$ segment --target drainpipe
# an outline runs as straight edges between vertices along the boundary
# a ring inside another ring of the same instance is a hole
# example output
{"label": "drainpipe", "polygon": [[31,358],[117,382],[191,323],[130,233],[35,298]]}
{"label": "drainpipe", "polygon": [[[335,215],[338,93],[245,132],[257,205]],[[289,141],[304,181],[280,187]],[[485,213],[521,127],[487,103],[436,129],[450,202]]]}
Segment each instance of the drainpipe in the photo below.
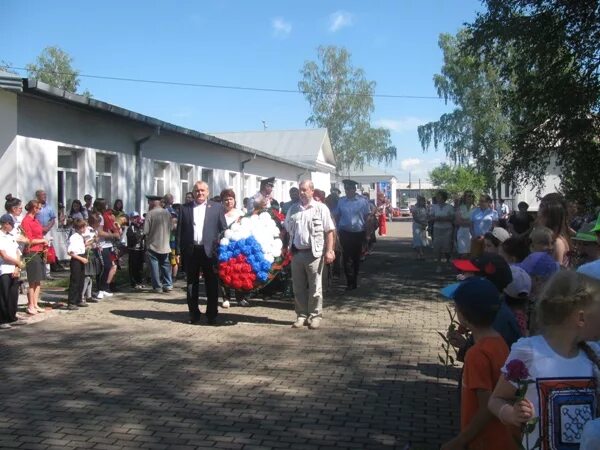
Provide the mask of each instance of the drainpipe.
{"label": "drainpipe", "polygon": [[143,207],[142,192],[142,145],[155,136],[160,136],[160,127],[157,127],[154,133],[145,137],[135,141],[135,156],[136,160],[135,171],[135,203],[137,206],[137,210],[142,214]]}
{"label": "drainpipe", "polygon": [[256,153],[254,153],[252,157],[241,162],[240,165],[240,169],[242,180],[241,179],[242,187],[241,191],[242,195],[242,200],[246,197],[246,193],[245,174],[245,165],[256,158]]}

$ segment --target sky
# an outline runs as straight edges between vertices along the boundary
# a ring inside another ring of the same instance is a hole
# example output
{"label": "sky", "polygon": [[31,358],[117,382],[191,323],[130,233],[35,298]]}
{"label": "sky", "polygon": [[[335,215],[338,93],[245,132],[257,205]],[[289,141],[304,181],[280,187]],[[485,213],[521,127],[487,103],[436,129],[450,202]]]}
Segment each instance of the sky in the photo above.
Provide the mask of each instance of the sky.
{"label": "sky", "polygon": [[17,68],[33,62],[45,47],[55,45],[66,51],[73,59],[73,66],[81,72],[81,91],[88,89],[94,98],[202,132],[262,130],[264,122],[269,130],[303,129],[310,114],[309,104],[301,94],[197,87],[100,79],[88,76],[97,76],[213,85],[296,90],[304,62],[316,59],[318,45],[334,45],[350,51],[352,66],[363,69],[367,79],[376,82],[376,93],[436,98],[375,98],[375,110],[371,117],[373,125],[390,128],[393,143],[397,148],[397,159],[383,168],[401,181],[427,179],[428,172],[446,159],[443,149],[423,152],[418,139],[417,126],[435,120],[453,108],[437,97],[432,78],[442,67],[442,53],[437,44],[440,33],[456,33],[464,23],[472,22],[482,7],[478,0],[319,1],[235,0],[194,1],[106,0],[99,2],[2,0],[2,13],[0,17],[0,60]]}

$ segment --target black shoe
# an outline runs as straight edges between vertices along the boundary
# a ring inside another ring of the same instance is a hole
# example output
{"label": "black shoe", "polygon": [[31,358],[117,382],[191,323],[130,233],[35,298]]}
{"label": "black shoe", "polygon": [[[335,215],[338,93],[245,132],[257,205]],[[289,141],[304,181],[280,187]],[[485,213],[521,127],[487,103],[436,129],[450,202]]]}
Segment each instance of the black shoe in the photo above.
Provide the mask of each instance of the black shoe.
{"label": "black shoe", "polygon": [[97,298],[91,297],[93,298],[89,298],[86,302],[87,303],[99,303],[99,300]]}
{"label": "black shoe", "polygon": [[192,325],[198,325],[200,322],[200,316],[196,317],[189,319],[188,323]]}
{"label": "black shoe", "polygon": [[212,326],[217,324],[217,320],[216,317],[208,317],[207,320],[208,325],[210,325]]}

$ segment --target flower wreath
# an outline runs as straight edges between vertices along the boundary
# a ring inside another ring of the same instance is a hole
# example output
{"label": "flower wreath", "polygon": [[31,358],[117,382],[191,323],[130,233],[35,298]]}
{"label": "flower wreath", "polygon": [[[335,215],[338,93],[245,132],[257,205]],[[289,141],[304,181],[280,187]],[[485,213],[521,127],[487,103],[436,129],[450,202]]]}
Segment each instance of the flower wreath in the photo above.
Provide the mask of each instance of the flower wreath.
{"label": "flower wreath", "polygon": [[263,209],[242,217],[231,224],[229,228],[223,232],[219,240],[218,259],[219,263],[218,274],[221,281],[225,286],[244,292],[252,291],[263,287],[276,277],[283,267],[289,264],[290,256],[284,241],[288,237],[282,224],[283,215],[270,209]]}

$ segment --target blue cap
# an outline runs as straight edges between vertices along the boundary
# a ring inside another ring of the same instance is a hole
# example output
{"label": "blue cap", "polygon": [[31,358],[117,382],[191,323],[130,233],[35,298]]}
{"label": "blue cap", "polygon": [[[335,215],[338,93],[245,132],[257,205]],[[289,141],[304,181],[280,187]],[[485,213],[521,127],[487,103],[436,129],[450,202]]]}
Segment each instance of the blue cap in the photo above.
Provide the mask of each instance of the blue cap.
{"label": "blue cap", "polygon": [[525,270],[530,276],[538,276],[546,278],[552,275],[560,269],[559,263],[555,261],[553,257],[546,252],[535,252],[527,256],[521,263],[515,264]]}
{"label": "blue cap", "polygon": [[9,214],[5,214],[1,216],[0,217],[0,223],[8,223],[14,226],[14,218]]}
{"label": "blue cap", "polygon": [[491,281],[486,278],[480,277],[470,277],[460,284],[455,290],[452,297],[458,307],[470,310],[476,313],[485,313],[498,311],[500,307],[501,301],[500,294],[496,286]]}

